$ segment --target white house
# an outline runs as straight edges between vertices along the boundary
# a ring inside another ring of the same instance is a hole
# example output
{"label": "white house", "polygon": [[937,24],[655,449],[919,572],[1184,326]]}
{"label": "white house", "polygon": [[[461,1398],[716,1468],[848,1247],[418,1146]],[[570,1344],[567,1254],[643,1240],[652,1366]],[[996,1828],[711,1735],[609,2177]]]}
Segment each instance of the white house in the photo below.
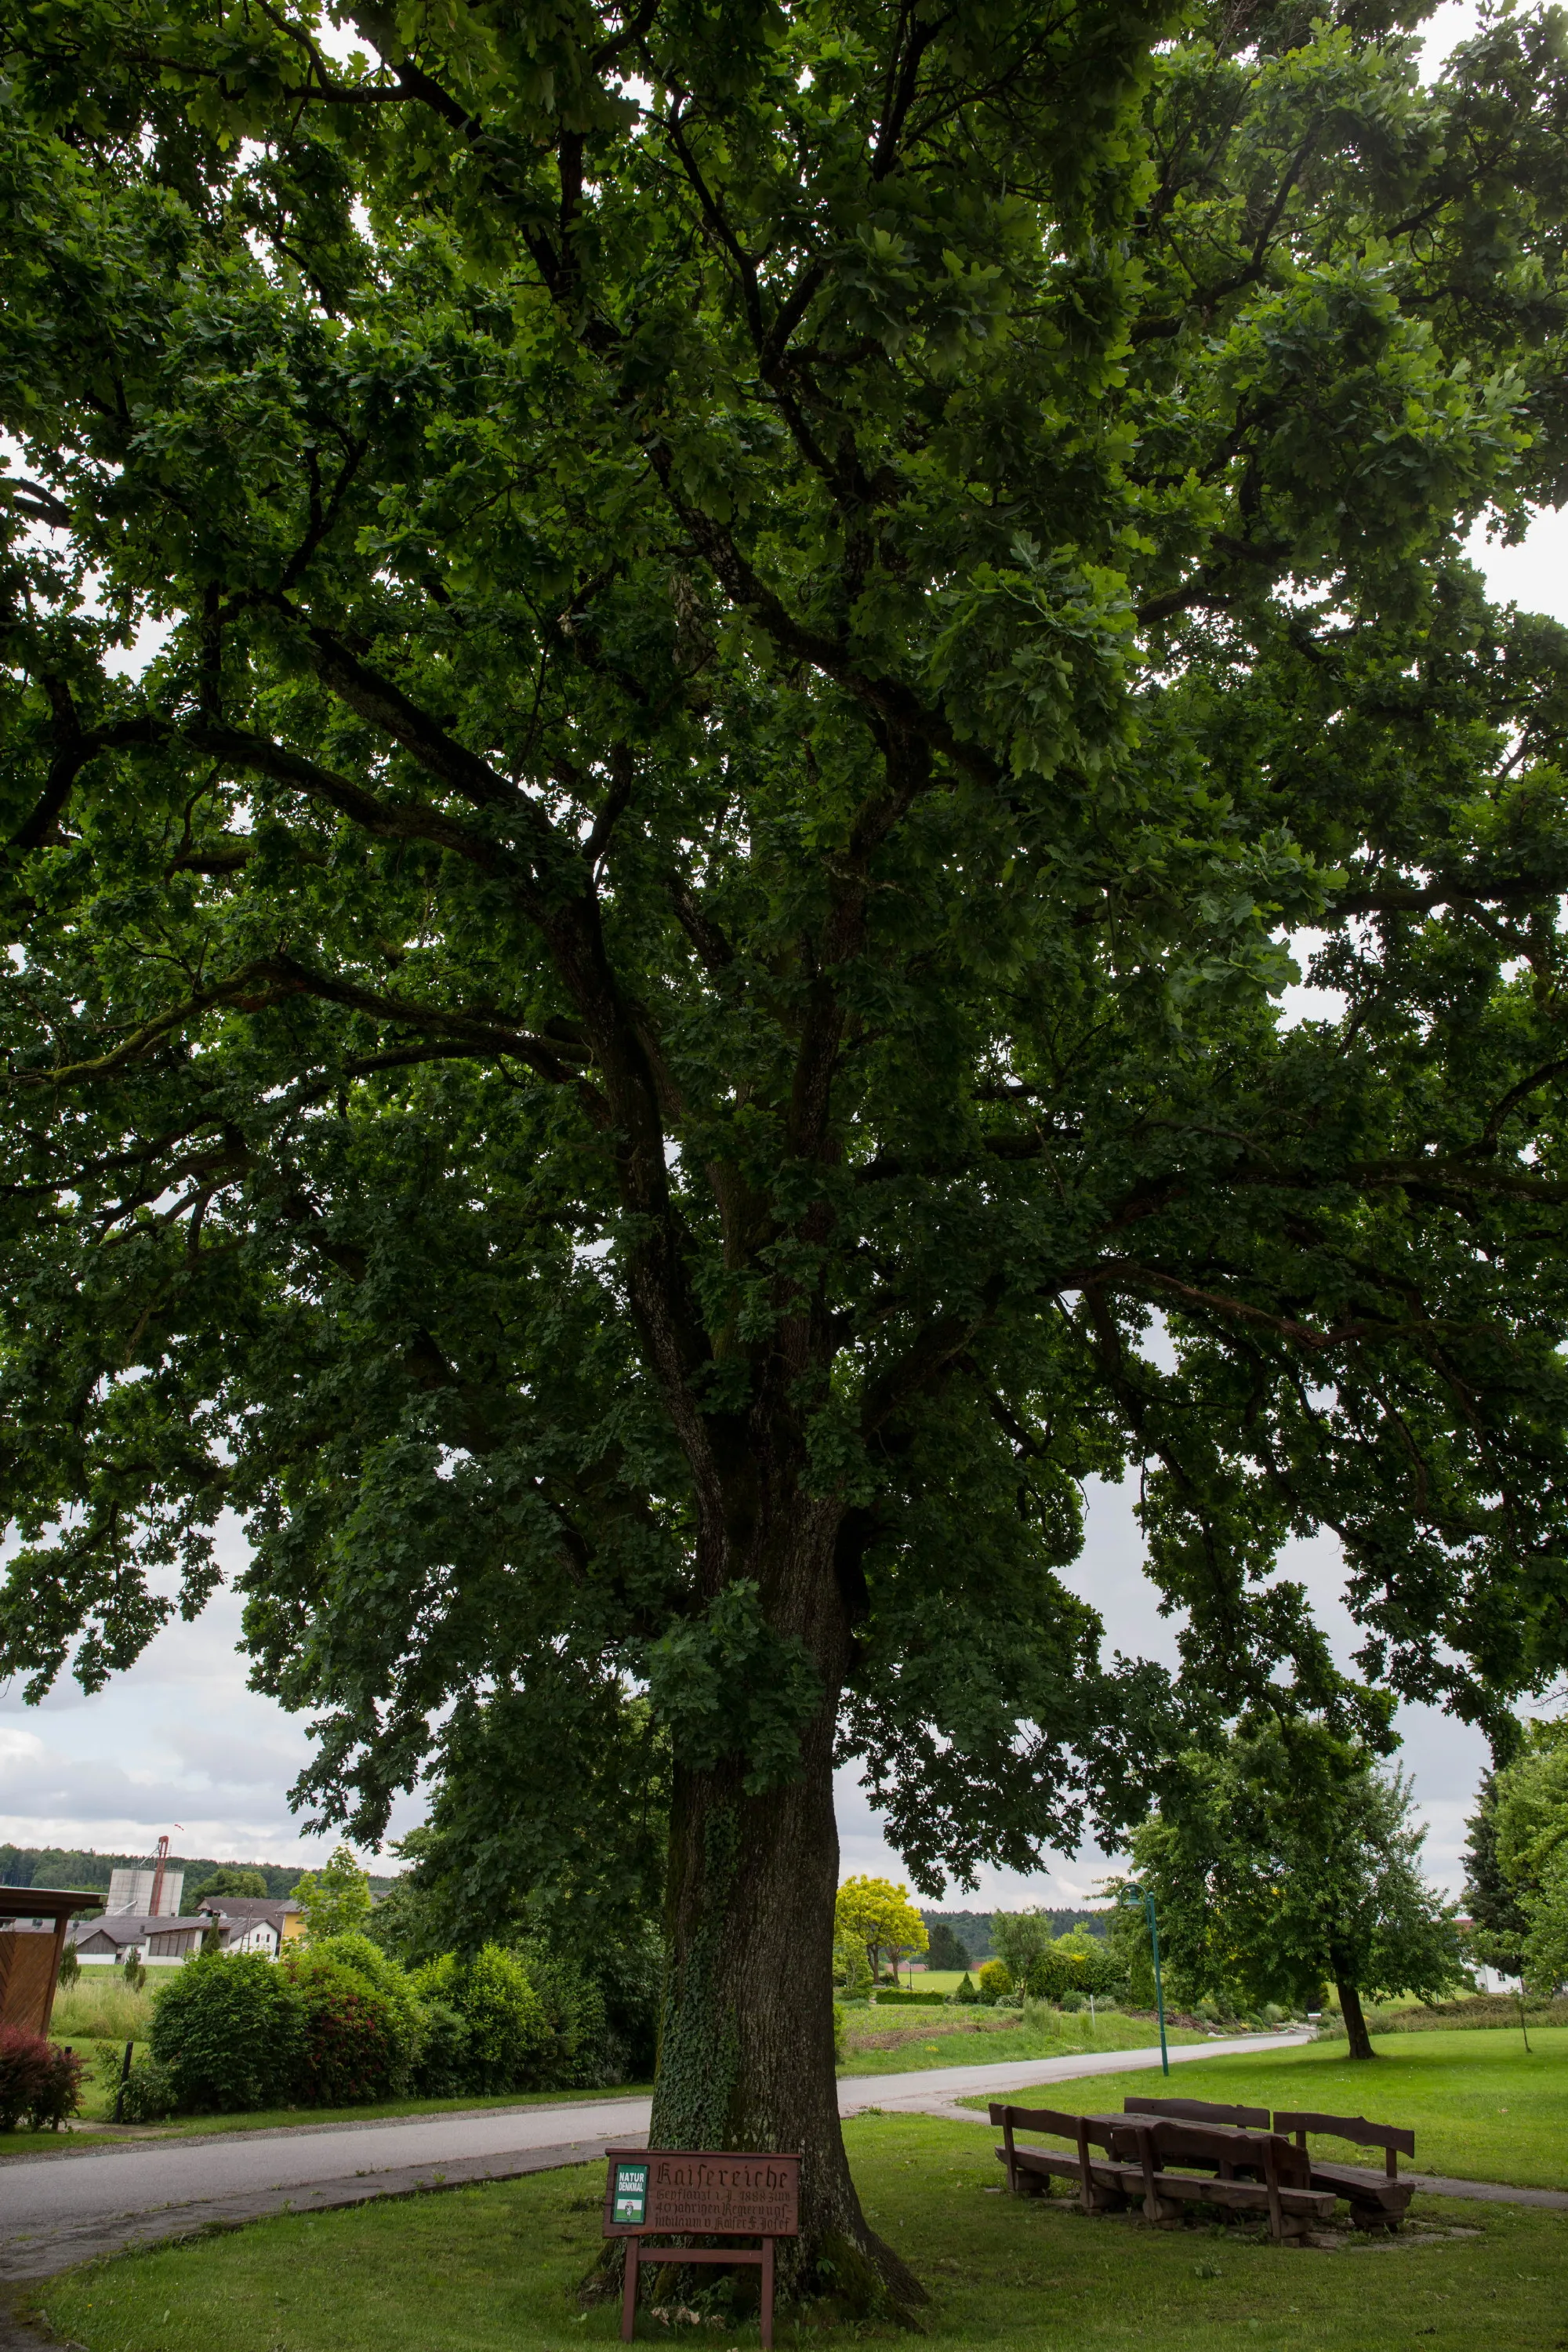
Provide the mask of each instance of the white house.
{"label": "white house", "polygon": [[202,1948],[204,1938],[216,1928],[220,1951],[258,1954],[274,1961],[287,1945],[297,1943],[303,1931],[303,1914],[299,1906],[286,1899],[279,1902],[224,1895],[206,1898],[198,1913],[188,1917],[112,1913],[72,1924],[68,1937],[83,1965],[121,1965],[133,1955],[142,1962],[179,1959]]}
{"label": "white house", "polygon": [[212,1923],[204,1914],[190,1917],[121,1914],[73,1921],[68,1937],[83,1965],[121,1965],[133,1957],[142,1962],[180,1959],[197,1948]]}

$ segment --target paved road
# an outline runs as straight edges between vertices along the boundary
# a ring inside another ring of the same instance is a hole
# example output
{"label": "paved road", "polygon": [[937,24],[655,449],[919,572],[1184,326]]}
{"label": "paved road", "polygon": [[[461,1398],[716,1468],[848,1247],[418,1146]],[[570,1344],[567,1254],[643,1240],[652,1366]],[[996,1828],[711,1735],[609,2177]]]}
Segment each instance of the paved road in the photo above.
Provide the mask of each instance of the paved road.
{"label": "paved road", "polygon": [[[1142,2050],[1089,2053],[1045,2060],[977,2063],[880,2075],[840,2078],[839,2112],[847,2116],[869,2107],[923,2109],[964,2098],[1107,2073],[1141,2070],[1159,2062],[1158,2045]],[[1305,2029],[1212,2041],[1169,2049],[1171,2065],[1236,2053],[1255,2053],[1266,2047],[1295,2044],[1312,2038]],[[0,2215],[4,2214],[3,2189],[0,2186]]]}
{"label": "paved road", "polygon": [[[637,2143],[648,2128],[649,2101],[607,2097],[603,2100],[182,2138],[0,2162],[0,2234],[69,2231],[176,2209],[321,2189],[327,2183],[353,2183],[355,2195],[374,2194],[377,2178],[424,2176],[409,2185],[429,2185],[435,2174],[480,2179],[535,2168],[529,2157],[567,2145],[587,2157],[609,2144]],[[840,2112],[848,2115],[870,2106],[920,2110],[963,2097],[1150,2064],[1159,2053],[1144,2050],[842,2078]],[[1258,2037],[1215,2041],[1171,2051],[1172,2063],[1260,2048]],[[312,2205],[335,2200],[314,2195]]]}

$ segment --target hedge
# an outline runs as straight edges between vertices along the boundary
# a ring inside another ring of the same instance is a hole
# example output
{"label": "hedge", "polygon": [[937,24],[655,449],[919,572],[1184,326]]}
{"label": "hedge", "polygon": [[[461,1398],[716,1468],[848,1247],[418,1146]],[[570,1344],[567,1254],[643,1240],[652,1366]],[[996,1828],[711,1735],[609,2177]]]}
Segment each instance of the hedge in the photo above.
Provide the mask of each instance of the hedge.
{"label": "hedge", "polygon": [[350,2105],[398,2095],[408,2089],[426,2042],[426,2022],[418,1999],[405,1973],[363,1934],[352,1931],[313,1942],[304,1951],[288,1956],[281,1965],[299,1989],[305,2005],[305,2030],[296,2094],[305,2105]]}
{"label": "hedge", "polygon": [[470,1955],[446,1954],[422,1967],[412,1979],[415,1990],[424,2000],[437,2000],[460,2015],[466,2029],[462,2086],[477,2093],[495,2094],[538,2086],[544,2073],[552,2036],[550,2020],[521,1959],[500,1946],[488,1944]]}
{"label": "hedge", "polygon": [[150,2037],[151,2056],[172,2082],[180,2108],[197,2111],[244,2112],[293,2102],[306,2050],[306,2004],[301,1990],[287,1969],[258,1955],[210,1952],[191,1956],[160,1995],[153,2011]]}

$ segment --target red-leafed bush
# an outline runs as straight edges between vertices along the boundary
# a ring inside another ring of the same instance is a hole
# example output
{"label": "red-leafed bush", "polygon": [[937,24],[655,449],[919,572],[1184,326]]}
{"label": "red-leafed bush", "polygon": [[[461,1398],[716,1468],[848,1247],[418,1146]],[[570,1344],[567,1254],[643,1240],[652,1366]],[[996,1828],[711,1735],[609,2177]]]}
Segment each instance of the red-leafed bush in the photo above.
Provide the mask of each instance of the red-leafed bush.
{"label": "red-leafed bush", "polygon": [[395,2023],[372,1992],[342,1976],[322,1971],[305,1982],[305,2048],[300,2066],[300,2095],[306,2105],[331,2105],[357,2104],[387,2096],[404,2068]]}
{"label": "red-leafed bush", "polygon": [[0,2130],[15,2130],[25,2119],[31,2129],[54,2128],[79,2109],[83,2066],[74,2051],[51,2043],[47,2037],[14,2026],[0,2029]]}
{"label": "red-leafed bush", "polygon": [[349,2105],[402,2095],[406,2089],[427,2033],[426,2021],[412,1985],[403,1970],[362,1935],[351,1932],[313,1940],[306,1950],[287,1955],[281,1968],[297,1989],[303,2006],[303,2054],[300,2064],[298,2095],[304,2105]]}

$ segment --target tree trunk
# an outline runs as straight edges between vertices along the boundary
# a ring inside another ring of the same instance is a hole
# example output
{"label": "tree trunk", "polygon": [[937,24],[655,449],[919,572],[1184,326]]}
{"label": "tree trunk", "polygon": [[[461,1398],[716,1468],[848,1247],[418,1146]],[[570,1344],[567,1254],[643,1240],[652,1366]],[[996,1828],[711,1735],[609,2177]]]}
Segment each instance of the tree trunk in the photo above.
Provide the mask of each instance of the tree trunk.
{"label": "tree trunk", "polygon": [[740,1762],[709,1774],[678,1769],[673,1792],[668,1921],[671,1955],[649,2146],[802,2153],[800,2240],[778,2249],[780,2295],[830,2295],[850,2313],[904,2310],[926,2299],[910,2269],[868,2227],[848,2168],[838,2119],[832,2021],[832,1944],[838,1855],[832,1784],[832,1744],[837,1701],[836,1685],[805,1737],[799,1779],[757,1796],[744,1793]]}
{"label": "tree trunk", "polygon": [[1357,1988],[1351,1982],[1336,1978],[1336,1987],[1348,2035],[1350,2058],[1353,2060],[1373,2060],[1376,2054],[1372,2046]]}

